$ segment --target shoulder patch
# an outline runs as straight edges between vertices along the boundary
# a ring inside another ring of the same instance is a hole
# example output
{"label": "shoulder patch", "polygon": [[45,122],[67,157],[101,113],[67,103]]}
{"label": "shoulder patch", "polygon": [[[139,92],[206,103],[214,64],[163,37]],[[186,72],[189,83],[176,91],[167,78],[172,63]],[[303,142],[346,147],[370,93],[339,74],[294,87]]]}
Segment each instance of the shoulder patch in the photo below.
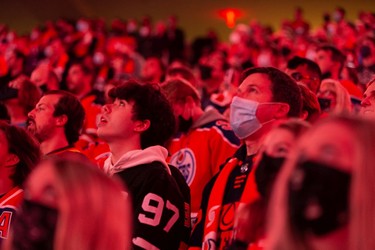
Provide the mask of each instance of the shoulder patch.
{"label": "shoulder patch", "polygon": [[184,177],[187,184],[190,186],[195,176],[196,170],[196,161],[194,153],[191,149],[187,148],[183,148],[175,153],[171,156],[170,164],[173,165],[178,168]]}

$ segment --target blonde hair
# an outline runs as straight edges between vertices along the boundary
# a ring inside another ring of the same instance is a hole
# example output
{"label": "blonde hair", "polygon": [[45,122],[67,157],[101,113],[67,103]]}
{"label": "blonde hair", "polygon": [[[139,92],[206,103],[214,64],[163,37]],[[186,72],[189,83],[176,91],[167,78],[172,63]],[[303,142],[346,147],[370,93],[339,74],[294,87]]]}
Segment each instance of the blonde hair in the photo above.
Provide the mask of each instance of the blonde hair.
{"label": "blonde hair", "polygon": [[66,199],[65,206],[59,207],[59,216],[55,236],[55,245],[54,249],[59,250],[69,249],[76,250],[129,249],[131,244],[131,230],[132,220],[130,203],[124,192],[125,190],[119,181],[111,179],[98,169],[81,161],[58,158],[54,158],[49,160],[53,164],[50,164],[56,172],[63,189],[62,199]]}
{"label": "blonde hair", "polygon": [[332,79],[326,79],[321,82],[320,89],[324,88],[323,87],[327,88],[327,90],[332,91],[336,96],[336,105],[331,112],[334,114],[347,113],[351,113],[352,111],[352,106],[350,98],[350,95],[346,89],[342,85],[339,81]]}
{"label": "blonde hair", "polygon": [[[375,158],[373,152],[375,152],[375,122],[354,117],[342,116],[333,116],[318,122],[312,129],[307,132],[304,136],[308,137],[311,131],[324,124],[331,123],[342,124],[347,127],[352,131],[355,145],[357,150],[353,154],[353,168],[350,195],[350,220],[348,225],[349,233],[348,245],[350,250],[358,250],[375,249],[375,239],[373,236],[375,232],[375,199],[372,198],[375,191],[375,169],[373,165]],[[297,145],[294,153],[284,166],[275,184],[269,208],[268,235],[267,249],[280,249],[291,250],[310,249],[307,241],[300,235],[293,234],[290,223],[288,220],[287,205],[287,183],[296,165],[298,155],[299,145]]]}

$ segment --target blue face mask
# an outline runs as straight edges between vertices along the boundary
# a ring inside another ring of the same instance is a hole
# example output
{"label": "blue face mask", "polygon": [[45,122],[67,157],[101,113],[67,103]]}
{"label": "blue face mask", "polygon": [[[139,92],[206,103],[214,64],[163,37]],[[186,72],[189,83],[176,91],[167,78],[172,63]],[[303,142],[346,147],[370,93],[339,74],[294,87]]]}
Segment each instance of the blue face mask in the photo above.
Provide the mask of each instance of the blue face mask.
{"label": "blue face mask", "polygon": [[234,97],[230,106],[230,124],[234,132],[239,139],[244,139],[253,134],[257,131],[265,124],[273,121],[273,119],[269,121],[262,123],[257,118],[256,114],[259,104],[258,102],[249,100],[235,96],[237,97]]}

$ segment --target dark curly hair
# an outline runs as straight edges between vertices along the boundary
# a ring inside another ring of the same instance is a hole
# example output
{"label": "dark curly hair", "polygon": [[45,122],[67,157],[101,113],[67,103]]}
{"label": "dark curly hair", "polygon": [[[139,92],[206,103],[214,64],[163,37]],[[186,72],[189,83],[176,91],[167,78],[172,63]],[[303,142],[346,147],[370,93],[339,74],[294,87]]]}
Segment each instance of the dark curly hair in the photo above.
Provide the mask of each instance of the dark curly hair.
{"label": "dark curly hair", "polygon": [[28,132],[21,128],[13,125],[11,125],[4,121],[0,121],[0,130],[4,132],[7,141],[9,146],[9,152],[15,155],[19,158],[19,162],[16,164],[14,172],[9,178],[13,181],[13,185],[16,186],[22,187],[25,180],[29,174],[38,163],[41,158],[41,153],[39,147],[39,145],[32,136],[28,134]]}
{"label": "dark curly hair", "polygon": [[128,102],[133,102],[133,120],[150,120],[150,127],[141,134],[141,148],[143,149],[151,146],[158,145],[164,146],[166,143],[172,136],[175,130],[175,118],[171,107],[167,99],[161,91],[159,86],[155,84],[143,84],[133,80],[129,80],[124,82],[120,85],[110,90],[109,95],[112,100],[119,99],[125,100]]}

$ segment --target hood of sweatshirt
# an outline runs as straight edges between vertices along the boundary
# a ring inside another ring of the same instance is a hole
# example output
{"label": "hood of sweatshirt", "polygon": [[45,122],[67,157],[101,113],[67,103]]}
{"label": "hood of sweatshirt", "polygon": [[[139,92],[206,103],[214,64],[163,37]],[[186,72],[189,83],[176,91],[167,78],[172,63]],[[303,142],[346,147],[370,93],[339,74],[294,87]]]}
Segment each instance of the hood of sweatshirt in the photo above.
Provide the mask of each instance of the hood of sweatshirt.
{"label": "hood of sweatshirt", "polygon": [[116,163],[112,164],[112,153],[104,163],[104,169],[105,173],[111,176],[116,173],[128,168],[135,167],[139,165],[145,164],[157,161],[163,164],[167,172],[171,175],[171,172],[167,163],[166,160],[168,153],[167,149],[161,146],[152,146],[142,150],[133,150],[126,153],[119,159]]}
{"label": "hood of sweatshirt", "polygon": [[215,109],[209,109],[211,110],[206,110],[202,115],[202,116],[197,119],[192,126],[192,129],[201,127],[202,126],[208,123],[218,120],[227,120],[226,118]]}

